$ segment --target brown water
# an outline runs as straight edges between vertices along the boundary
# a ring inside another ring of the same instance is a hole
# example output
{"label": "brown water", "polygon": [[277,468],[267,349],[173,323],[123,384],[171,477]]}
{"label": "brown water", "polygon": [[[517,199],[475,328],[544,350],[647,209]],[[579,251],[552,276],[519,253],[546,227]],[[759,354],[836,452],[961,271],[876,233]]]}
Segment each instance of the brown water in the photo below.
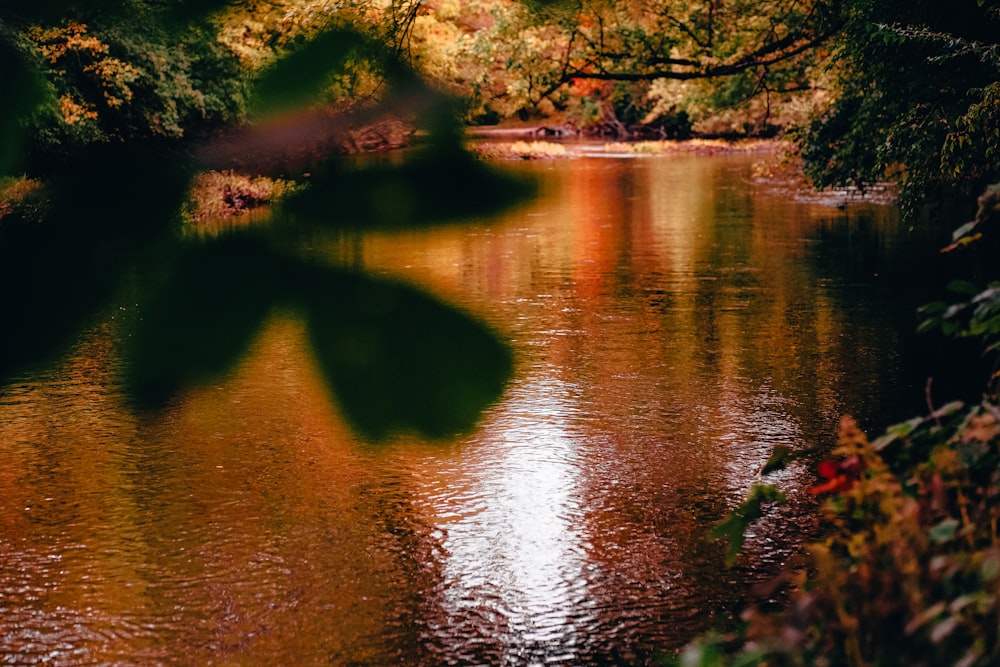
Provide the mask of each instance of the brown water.
{"label": "brown water", "polygon": [[775,572],[811,525],[802,489],[814,480],[805,463],[772,476],[794,499],[753,528],[743,567],[725,570],[720,545],[706,542],[703,533],[744,496],[774,445],[829,445],[838,415],[850,410],[870,422],[901,409],[894,391],[905,363],[900,290],[912,281],[896,276],[914,243],[888,207],[837,209],[780,196],[749,180],[752,157],[680,157],[525,164],[543,181],[540,199],[496,222],[329,243],[329,254],[427,286],[485,317],[508,336],[517,356],[517,377],[474,434],[460,442],[365,445],[343,425],[309,356],[301,324],[289,318],[272,320],[233,378],[190,390],[162,410],[138,412],[128,408],[118,386],[118,312],[84,334],[70,354],[49,368],[0,388],[0,658],[2,664],[277,665],[644,665],[721,618],[753,582]]}

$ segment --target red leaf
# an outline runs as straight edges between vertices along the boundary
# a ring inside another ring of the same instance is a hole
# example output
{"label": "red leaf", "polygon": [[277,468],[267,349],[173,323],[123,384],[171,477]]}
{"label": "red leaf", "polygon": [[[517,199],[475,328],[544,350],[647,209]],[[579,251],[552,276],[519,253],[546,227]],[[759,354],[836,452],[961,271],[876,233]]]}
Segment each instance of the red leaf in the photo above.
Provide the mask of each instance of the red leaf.
{"label": "red leaf", "polygon": [[821,484],[809,488],[806,491],[812,495],[818,495],[824,493],[833,493],[848,490],[854,485],[854,480],[846,475],[841,474],[836,476]]}
{"label": "red leaf", "polygon": [[821,462],[817,467],[817,471],[822,478],[831,479],[839,472],[840,465],[836,460],[828,459]]}

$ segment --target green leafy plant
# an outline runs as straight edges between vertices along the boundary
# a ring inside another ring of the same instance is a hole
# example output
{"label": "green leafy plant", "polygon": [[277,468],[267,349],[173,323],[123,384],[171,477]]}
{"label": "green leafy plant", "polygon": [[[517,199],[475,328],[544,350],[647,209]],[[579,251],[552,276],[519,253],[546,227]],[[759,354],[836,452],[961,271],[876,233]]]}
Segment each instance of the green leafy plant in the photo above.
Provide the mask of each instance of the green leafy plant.
{"label": "green leafy plant", "polygon": [[[752,606],[744,611],[739,625],[726,634],[707,634],[684,649],[673,661],[684,666],[954,665],[964,667],[993,665],[1000,661],[1000,406],[995,386],[976,404],[951,403],[889,428],[872,442],[849,416],[839,423],[837,445],[817,469],[819,480],[808,492],[822,499],[818,511],[822,526],[821,537],[803,547],[803,558],[778,577],[773,586],[786,586],[787,601],[781,610]],[[927,329],[940,327],[953,336],[981,336],[987,349],[996,352],[997,324],[996,286],[981,290],[965,283],[952,288],[970,299],[956,304],[934,304],[924,309]],[[709,535],[730,539],[730,561],[741,540],[740,531],[760,514],[760,499],[779,493],[772,486],[754,486],[749,499]],[[956,242],[972,233],[995,235],[997,199],[993,188],[981,200],[976,223],[956,231]],[[776,451],[765,467],[765,474],[796,458],[799,452]]]}
{"label": "green leafy plant", "polygon": [[708,534],[709,540],[725,539],[728,543],[726,558],[727,565],[733,565],[741,553],[745,537],[745,532],[751,523],[763,516],[764,502],[779,503],[786,501],[786,495],[773,485],[766,485],[754,484],[747,499],[731,512],[728,518],[713,528]]}

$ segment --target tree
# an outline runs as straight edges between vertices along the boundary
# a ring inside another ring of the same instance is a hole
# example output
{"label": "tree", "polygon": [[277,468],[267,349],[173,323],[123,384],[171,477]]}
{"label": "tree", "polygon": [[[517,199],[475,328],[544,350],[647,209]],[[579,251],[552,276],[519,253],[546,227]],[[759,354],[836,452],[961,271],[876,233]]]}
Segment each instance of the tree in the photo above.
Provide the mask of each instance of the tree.
{"label": "tree", "polygon": [[[534,3],[493,3],[489,13],[468,5],[457,8],[445,2],[429,3],[439,20],[460,26],[461,34],[446,51],[456,63],[450,73],[454,80],[473,89],[483,107],[501,108],[503,115],[520,109],[565,110],[602,96],[615,108],[596,110],[596,115],[622,120],[624,111],[638,102],[645,104],[639,119],[654,109],[644,98],[651,84],[660,88],[653,95],[668,99],[660,104],[659,114],[684,101],[663,82],[727,81],[715,85],[717,99],[712,102],[716,108],[763,96],[807,89],[810,85],[808,71],[815,48],[829,40],[843,23],[840,0],[796,0],[792,2],[747,3],[742,0],[713,0],[693,3],[664,0],[643,3],[619,0],[550,3],[539,9]],[[430,42],[429,31],[417,30],[416,35]]]}
{"label": "tree", "polygon": [[995,132],[1000,116],[1000,6],[995,2],[944,4],[927,0],[915,2],[857,0],[848,4],[847,20],[834,48],[840,93],[835,103],[801,135],[808,173],[819,186],[850,184],[862,186],[892,177],[902,182],[903,212],[913,215],[921,203],[932,198],[971,202],[988,185],[1000,179],[1000,137]]}

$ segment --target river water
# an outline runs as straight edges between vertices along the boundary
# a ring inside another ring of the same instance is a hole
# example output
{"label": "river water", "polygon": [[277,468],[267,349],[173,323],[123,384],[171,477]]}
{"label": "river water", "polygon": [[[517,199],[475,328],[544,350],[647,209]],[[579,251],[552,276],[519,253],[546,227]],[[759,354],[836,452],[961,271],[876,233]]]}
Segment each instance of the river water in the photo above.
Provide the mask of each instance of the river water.
{"label": "river water", "polygon": [[190,389],[160,410],[132,410],[119,386],[120,305],[85,332],[65,357],[0,389],[0,663],[63,665],[643,665],[726,617],[752,584],[775,573],[812,528],[805,488],[815,480],[807,462],[769,476],[792,496],[751,530],[745,560],[731,571],[723,566],[724,546],[704,540],[706,531],[744,497],[774,446],[829,448],[839,415],[849,412],[874,431],[909,413],[918,382],[910,376],[912,313],[927,273],[911,266],[932,244],[899,227],[893,207],[801,201],[752,179],[753,155],[630,158],[524,163],[540,182],[539,198],[495,220],[423,231],[332,240],[328,250],[370,270],[415,282],[486,319],[509,340],[516,356],[515,379],[473,434],[453,442],[429,443],[410,438],[379,445],[363,443],[344,425],[311,359],[302,324],[289,316],[272,319],[231,378]]}

